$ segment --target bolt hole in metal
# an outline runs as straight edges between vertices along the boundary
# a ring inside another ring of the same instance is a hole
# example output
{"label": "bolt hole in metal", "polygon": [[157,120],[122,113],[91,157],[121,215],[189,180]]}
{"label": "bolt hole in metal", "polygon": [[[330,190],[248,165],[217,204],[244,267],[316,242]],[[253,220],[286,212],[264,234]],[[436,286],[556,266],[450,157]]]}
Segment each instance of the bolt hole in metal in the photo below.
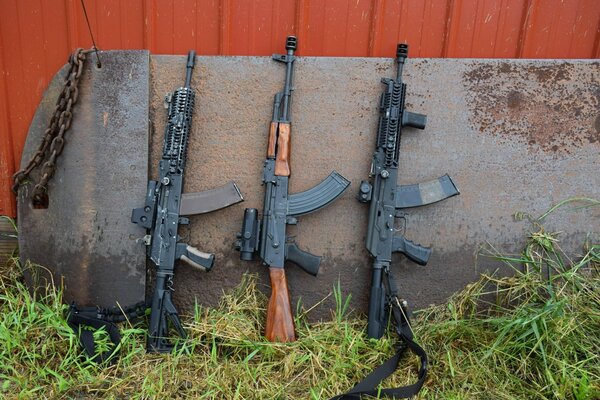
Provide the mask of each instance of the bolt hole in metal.
{"label": "bolt hole in metal", "polygon": [[102,68],[101,64],[97,63],[96,62],[93,66],[94,70],[98,71],[102,69]]}
{"label": "bolt hole in metal", "polygon": [[32,201],[32,207],[35,209],[48,209],[49,203],[49,198],[47,194],[37,194],[33,196]]}

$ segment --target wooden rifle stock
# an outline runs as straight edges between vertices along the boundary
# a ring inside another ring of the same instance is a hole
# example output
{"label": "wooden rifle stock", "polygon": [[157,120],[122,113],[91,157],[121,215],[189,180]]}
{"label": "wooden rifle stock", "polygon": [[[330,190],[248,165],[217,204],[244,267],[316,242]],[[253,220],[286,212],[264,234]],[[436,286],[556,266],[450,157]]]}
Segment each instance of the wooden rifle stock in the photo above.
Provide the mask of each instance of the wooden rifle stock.
{"label": "wooden rifle stock", "polygon": [[275,175],[280,176],[290,176],[290,165],[289,161],[291,149],[291,124],[288,122],[280,122],[278,126],[277,145],[277,151],[275,165]]}
{"label": "wooden rifle stock", "polygon": [[267,309],[267,316],[265,334],[266,338],[272,342],[290,342],[296,340],[295,333],[295,329],[290,302],[290,300],[285,272],[283,268],[269,268],[269,272],[272,290]]}

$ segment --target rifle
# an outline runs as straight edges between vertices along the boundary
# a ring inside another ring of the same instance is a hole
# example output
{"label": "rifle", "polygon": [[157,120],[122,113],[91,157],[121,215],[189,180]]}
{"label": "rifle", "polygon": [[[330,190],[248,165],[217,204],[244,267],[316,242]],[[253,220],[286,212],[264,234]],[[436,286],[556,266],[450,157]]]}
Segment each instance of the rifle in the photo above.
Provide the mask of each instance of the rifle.
{"label": "rifle", "polygon": [[[348,392],[333,399],[356,398],[362,395],[402,398],[410,397],[418,393],[425,380],[427,369],[427,354],[413,339],[406,301],[398,297],[398,290],[389,270],[393,253],[401,253],[414,262],[420,265],[426,265],[431,254],[431,248],[422,246],[394,233],[394,219],[403,217],[402,209],[421,206],[434,203],[459,194],[458,189],[447,174],[433,181],[412,185],[397,185],[401,133],[403,127],[411,127],[423,130],[426,124],[426,115],[405,111],[406,84],[402,82],[403,67],[408,54],[408,44],[399,44],[397,48],[396,61],[398,66],[396,79],[382,78],[381,82],[387,86],[381,95],[379,110],[380,114],[375,148],[370,174],[371,182],[362,181],[359,190],[358,201],[370,204],[366,246],[373,258],[372,280],[368,313],[368,337],[379,339],[384,334],[392,315],[395,329],[401,340],[398,352],[391,358]],[[409,386],[377,390],[376,385],[396,370],[402,354],[408,348],[422,359],[417,382]]]}
{"label": "rifle", "polygon": [[295,332],[284,266],[286,260],[291,261],[308,273],[316,277],[322,258],[299,249],[295,243],[291,242],[286,234],[286,226],[296,224],[298,216],[313,212],[326,206],[342,194],[351,183],[335,171],[319,184],[304,192],[288,195],[288,181],[291,174],[290,163],[291,123],[290,111],[294,61],[297,39],[293,36],[288,36],[286,42],[287,55],[273,55],[274,60],[286,64],[286,71],[284,89],[274,96],[273,116],[270,126],[262,180],[265,187],[262,221],[258,218],[258,209],[246,207],[241,231],[237,236],[236,246],[242,260],[251,261],[257,251],[264,265],[268,265],[272,292],[268,303],[265,335],[269,341],[279,341],[286,342],[295,340]]}
{"label": "rifle", "polygon": [[147,234],[144,238],[149,257],[157,267],[155,288],[151,305],[151,313],[147,343],[147,352],[170,352],[175,346],[167,339],[170,321],[181,338],[187,337],[172,300],[174,268],[176,260],[182,260],[195,269],[207,272],[211,270],[214,262],[214,255],[202,252],[186,243],[179,242],[178,225],[189,225],[189,219],[184,216],[205,213],[229,206],[243,200],[240,192],[235,183],[231,182],[223,187],[199,193],[182,194],[185,163],[194,107],[195,92],[190,86],[195,60],[195,51],[188,52],[185,84],[166,97],[168,108],[168,117],[164,135],[164,143],[162,157],[159,163],[159,181],[149,180],[144,207],[133,209],[131,221],[147,229]]}

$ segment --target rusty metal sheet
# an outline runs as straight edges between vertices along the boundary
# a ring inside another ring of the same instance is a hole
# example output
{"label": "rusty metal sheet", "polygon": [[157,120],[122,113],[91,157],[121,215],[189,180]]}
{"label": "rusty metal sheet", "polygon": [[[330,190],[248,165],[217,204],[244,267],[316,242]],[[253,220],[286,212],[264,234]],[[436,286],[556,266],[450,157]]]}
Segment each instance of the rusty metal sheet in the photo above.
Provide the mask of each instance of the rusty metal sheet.
{"label": "rusty metal sheet", "polygon": [[[404,296],[414,309],[441,302],[484,272],[500,266],[482,257],[475,261],[479,248],[488,241],[501,251],[518,253],[531,226],[512,217],[518,210],[540,215],[552,205],[571,196],[600,197],[599,61],[479,60],[409,59],[405,67],[408,109],[429,115],[425,131],[405,130],[402,141],[399,185],[428,181],[448,172],[460,190],[462,195],[428,206],[406,211],[406,237],[424,245],[433,245],[433,254],[427,267],[417,266],[396,254],[391,268]],[[351,308],[366,313],[372,265],[364,246],[368,209],[356,200],[360,181],[367,178],[375,139],[382,76],[395,76],[392,59],[299,57],[297,62],[292,113],[293,126],[291,194],[312,187],[335,169],[353,182],[349,190],[330,206],[314,214],[300,217],[298,226],[289,228],[301,248],[324,257],[318,277],[309,276],[291,264],[286,270],[294,306],[300,299],[307,309],[328,296],[339,280],[344,294],[352,294]],[[260,184],[274,93],[283,85],[283,70],[268,57],[199,57],[193,83],[198,91],[188,159],[185,192],[206,190],[234,179],[244,193],[245,203],[216,212],[191,217],[189,228],[185,228],[191,244],[204,251],[216,253],[215,268],[206,275],[181,264],[175,274],[175,300],[181,312],[191,311],[195,300],[204,305],[216,305],[224,291],[237,286],[244,272],[258,273],[263,291],[269,293],[267,269],[257,263],[241,262],[233,246],[246,207],[262,207],[264,189]],[[181,76],[181,58],[176,56],[152,56],[151,101],[154,130],[151,167],[154,175],[161,148],[161,136],[164,126],[163,96]],[[560,211],[547,221],[549,231],[561,231],[565,250],[575,256],[583,251],[579,246],[590,232],[592,239],[600,240],[600,210],[596,208],[572,212]],[[334,305],[332,295],[308,314],[309,319],[329,319]]]}
{"label": "rusty metal sheet", "polygon": [[[75,107],[72,128],[67,132],[65,149],[57,163],[57,170],[49,185],[49,205],[47,209],[33,209],[30,201],[31,183],[19,189],[18,212],[20,256],[24,266],[27,260],[45,266],[52,275],[55,283],[64,285],[64,301],[75,301],[82,306],[114,307],[116,302],[125,307],[144,299],[145,277],[145,246],[135,241],[146,233],[130,221],[131,210],[143,203],[147,184],[149,125],[149,51],[110,51],[101,53],[102,68],[94,66],[95,56],[88,56],[80,83],[78,103]],[[38,145],[51,115],[66,72],[64,67],[53,79],[38,108],[30,128],[22,158],[22,166],[28,161]],[[39,269],[40,275],[26,270],[29,284],[43,283],[49,276]]]}

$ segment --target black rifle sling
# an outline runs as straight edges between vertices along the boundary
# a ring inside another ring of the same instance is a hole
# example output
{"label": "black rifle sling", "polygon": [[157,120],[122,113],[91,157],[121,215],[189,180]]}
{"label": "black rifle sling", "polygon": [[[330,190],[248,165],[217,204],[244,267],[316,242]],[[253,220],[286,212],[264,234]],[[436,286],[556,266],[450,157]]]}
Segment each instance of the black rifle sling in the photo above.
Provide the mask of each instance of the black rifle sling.
{"label": "black rifle sling", "polygon": [[[81,345],[92,362],[98,363],[113,362],[119,354],[119,347],[121,339],[119,329],[114,323],[136,318],[144,314],[148,304],[145,302],[138,303],[131,307],[125,308],[122,312],[121,310],[101,309],[97,307],[78,307],[74,302],[70,305],[67,317],[67,323],[73,330],[77,336]],[[103,328],[108,335],[112,344],[109,349],[101,353],[96,353],[96,345],[93,333]]]}
{"label": "black rifle sling", "polygon": [[[413,340],[413,334],[407,312],[400,303],[397,296],[397,289],[391,277],[388,269],[385,269],[385,275],[387,283],[386,288],[388,296],[388,307],[390,307],[396,332],[400,340],[396,353],[367,376],[349,391],[345,393],[332,398],[329,400],[342,400],[359,399],[363,396],[371,396],[377,398],[393,398],[398,399],[409,398],[417,394],[424,384],[427,374],[427,355],[423,348]],[[377,386],[385,379],[395,372],[404,353],[407,348],[411,350],[414,354],[420,357],[421,365],[418,374],[418,380],[413,384],[401,387],[393,388],[377,389]]]}

